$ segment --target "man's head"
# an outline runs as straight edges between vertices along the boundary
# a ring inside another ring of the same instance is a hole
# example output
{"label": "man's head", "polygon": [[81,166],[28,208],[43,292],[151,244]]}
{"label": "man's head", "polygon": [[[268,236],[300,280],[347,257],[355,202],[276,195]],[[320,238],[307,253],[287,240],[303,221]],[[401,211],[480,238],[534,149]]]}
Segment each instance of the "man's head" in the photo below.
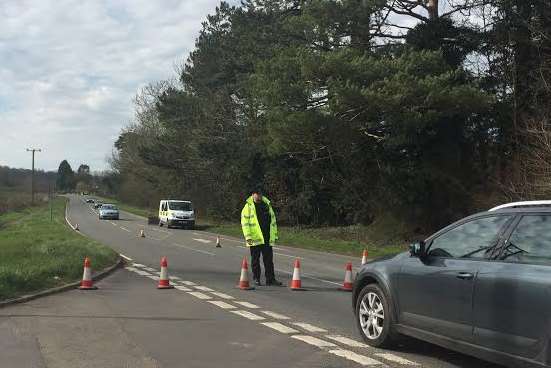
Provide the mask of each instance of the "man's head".
{"label": "man's head", "polygon": [[262,192],[261,190],[257,188],[252,191],[252,195],[254,202],[259,203],[262,201]]}

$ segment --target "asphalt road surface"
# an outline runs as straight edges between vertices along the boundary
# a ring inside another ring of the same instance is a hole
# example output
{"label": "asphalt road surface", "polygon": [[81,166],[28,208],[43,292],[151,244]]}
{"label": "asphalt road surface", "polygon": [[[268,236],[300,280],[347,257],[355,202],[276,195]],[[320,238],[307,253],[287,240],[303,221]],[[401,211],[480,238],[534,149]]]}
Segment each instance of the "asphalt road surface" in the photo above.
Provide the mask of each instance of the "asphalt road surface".
{"label": "asphalt road surface", "polygon": [[[290,280],[294,258],[301,258],[302,283],[307,291],[295,292],[285,287],[259,287],[252,291],[243,291],[236,288],[239,277],[241,260],[249,252],[240,239],[221,236],[222,248],[215,248],[216,235],[202,231],[160,228],[146,223],[144,218],[122,212],[120,221],[99,220],[96,212],[78,196],[72,196],[68,210],[69,222],[79,225],[80,232],[111,247],[129,259],[127,266],[98,283],[99,289],[95,291],[71,291],[0,309],[0,367],[213,367],[217,366],[262,368],[291,367],[444,367],[495,368],[499,366],[413,339],[405,339],[395,350],[381,350],[365,346],[356,330],[351,304],[351,294],[337,290],[343,280],[345,262],[352,261],[357,267],[359,259],[280,246],[274,249],[277,278],[286,285]],[[175,290],[156,290],[161,256],[168,257],[169,270]],[[138,237],[143,228],[146,238]]]}

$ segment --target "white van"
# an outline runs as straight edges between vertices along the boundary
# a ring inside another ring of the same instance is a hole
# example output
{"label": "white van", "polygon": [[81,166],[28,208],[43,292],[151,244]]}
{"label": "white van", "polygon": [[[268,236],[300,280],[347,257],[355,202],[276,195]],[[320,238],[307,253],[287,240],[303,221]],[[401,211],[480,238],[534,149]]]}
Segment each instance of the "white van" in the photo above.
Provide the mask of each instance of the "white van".
{"label": "white van", "polygon": [[159,226],[167,225],[168,228],[174,226],[194,228],[195,224],[195,214],[192,203],[191,201],[175,200],[161,200],[159,208]]}

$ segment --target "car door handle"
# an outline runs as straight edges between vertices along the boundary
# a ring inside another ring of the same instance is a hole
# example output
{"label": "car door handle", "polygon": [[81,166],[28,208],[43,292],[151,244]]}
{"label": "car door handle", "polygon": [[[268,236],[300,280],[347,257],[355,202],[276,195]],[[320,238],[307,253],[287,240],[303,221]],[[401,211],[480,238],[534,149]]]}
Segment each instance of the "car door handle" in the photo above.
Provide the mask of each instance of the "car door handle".
{"label": "car door handle", "polygon": [[471,280],[475,277],[474,276],[472,273],[464,272],[459,272],[456,277],[460,279],[467,280]]}

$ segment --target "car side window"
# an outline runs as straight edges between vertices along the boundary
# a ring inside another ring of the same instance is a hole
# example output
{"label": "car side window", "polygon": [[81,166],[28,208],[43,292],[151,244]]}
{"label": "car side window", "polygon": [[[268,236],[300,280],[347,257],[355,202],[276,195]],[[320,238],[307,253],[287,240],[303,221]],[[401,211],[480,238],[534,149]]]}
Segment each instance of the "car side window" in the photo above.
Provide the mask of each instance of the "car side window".
{"label": "car side window", "polygon": [[505,259],[509,261],[526,263],[551,264],[551,215],[526,215],[523,216],[511,235],[504,247],[501,259]]}
{"label": "car side window", "polygon": [[429,255],[437,257],[468,258],[484,258],[486,252],[497,244],[500,232],[509,221],[511,220],[512,216],[492,216],[473,220],[458,226],[448,231],[434,239],[431,244],[429,250]]}

